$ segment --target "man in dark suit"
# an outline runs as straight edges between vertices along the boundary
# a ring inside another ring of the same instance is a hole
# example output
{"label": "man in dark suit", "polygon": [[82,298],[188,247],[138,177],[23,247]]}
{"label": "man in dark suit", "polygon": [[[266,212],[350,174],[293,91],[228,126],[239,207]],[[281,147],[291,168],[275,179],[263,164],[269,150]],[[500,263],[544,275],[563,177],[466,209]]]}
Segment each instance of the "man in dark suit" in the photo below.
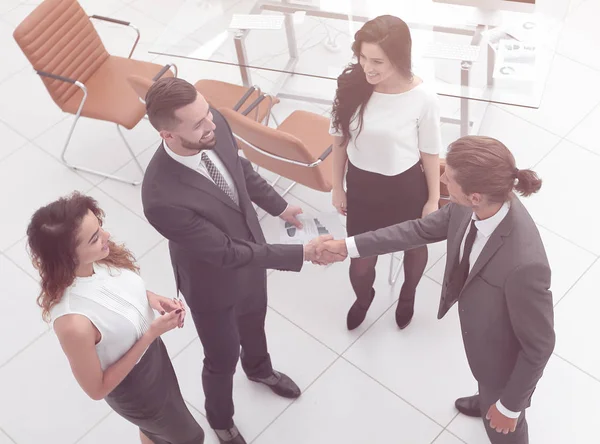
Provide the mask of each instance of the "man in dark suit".
{"label": "man in dark suit", "polygon": [[314,245],[266,245],[253,202],[272,215],[301,226],[296,217],[301,211],[300,207],[291,206],[255,171],[247,160],[238,156],[238,147],[227,122],[189,83],[181,79],[168,78],[157,81],[150,89],[146,97],[147,114],[152,125],[159,131],[163,141],[147,168],[142,187],[142,202],[147,220],[168,240],[171,258],[178,290],[186,299],[204,349],[205,356],[202,377],[208,421],[222,443],[240,444],[246,443],[233,422],[234,407],[232,397],[233,377],[240,354],[243,369],[249,379],[268,385],[278,395],[290,398],[297,398],[301,391],[288,376],[273,369],[268,351],[264,327],[267,304],[266,268],[300,271],[304,260],[314,260]]}
{"label": "man in dark suit", "polygon": [[457,399],[456,406],[459,411],[470,416],[483,417],[487,433],[493,444],[528,444],[528,433],[525,410],[530,404],[532,395],[554,348],[553,309],[552,296],[549,290],[551,274],[545,251],[537,227],[522,203],[513,193],[513,189],[525,196],[539,191],[541,182],[532,170],[517,170],[514,158],[508,149],[497,140],[484,137],[471,136],[461,138],[450,145],[445,173],[441,179],[448,187],[451,203],[422,219],[406,222],[344,240],[327,242],[318,248],[321,261],[335,261],[347,256],[366,257],[404,250],[447,239],[447,260],[438,317],[443,317],[457,300],[466,355],[471,369],[479,385],[479,395]]}

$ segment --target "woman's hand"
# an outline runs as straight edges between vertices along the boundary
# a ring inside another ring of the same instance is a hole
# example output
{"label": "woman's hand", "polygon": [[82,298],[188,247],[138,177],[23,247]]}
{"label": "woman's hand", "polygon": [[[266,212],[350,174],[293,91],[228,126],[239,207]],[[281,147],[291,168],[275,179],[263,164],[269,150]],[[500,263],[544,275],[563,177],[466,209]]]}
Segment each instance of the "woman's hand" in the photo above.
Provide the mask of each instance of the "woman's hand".
{"label": "woman's hand", "polygon": [[149,331],[150,335],[154,338],[156,338],[169,331],[179,326],[180,326],[180,316],[185,312],[180,308],[167,313],[162,314],[154,320],[150,326]]}
{"label": "woman's hand", "polygon": [[436,199],[436,201],[428,201],[423,208],[422,213],[422,217],[425,217],[430,214],[438,210],[439,208],[439,203]]}
{"label": "woman's hand", "polygon": [[343,188],[334,188],[332,192],[332,203],[339,213],[345,216],[347,215],[347,200],[346,193]]}
{"label": "woman's hand", "polygon": [[178,299],[172,299],[162,296],[161,296],[149,291],[147,291],[148,300],[151,307],[162,315],[169,313],[175,310],[181,309],[180,318],[179,328],[182,328],[184,326],[184,322],[186,311],[184,304]]}

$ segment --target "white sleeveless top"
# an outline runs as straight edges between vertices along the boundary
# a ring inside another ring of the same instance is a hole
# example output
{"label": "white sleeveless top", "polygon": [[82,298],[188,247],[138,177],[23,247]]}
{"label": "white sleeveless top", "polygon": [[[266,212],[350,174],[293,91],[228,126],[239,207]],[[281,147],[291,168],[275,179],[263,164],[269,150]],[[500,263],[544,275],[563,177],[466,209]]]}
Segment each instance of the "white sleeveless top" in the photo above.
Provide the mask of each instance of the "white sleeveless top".
{"label": "white sleeveless top", "polygon": [[[439,154],[442,148],[442,141],[440,127],[440,106],[437,94],[423,82],[412,89],[403,93],[389,94],[374,92],[367,103],[363,118],[363,128],[359,135],[358,109],[355,113],[350,125],[350,139],[347,146],[347,155],[350,162],[360,169],[388,176],[393,176],[403,173],[419,161],[421,153]],[[329,133],[335,136],[342,136],[331,124]]]}
{"label": "white sleeveless top", "polygon": [[95,346],[103,371],[122,357],[141,337],[149,328],[155,317],[154,312],[150,306],[147,297],[145,284],[141,277],[135,273],[126,269],[110,269],[104,265],[93,263],[94,274],[89,277],[77,277],[72,285],[66,289],[61,301],[50,310],[52,325],[61,316],[69,314],[78,314],[87,317],[101,333],[101,341]]}

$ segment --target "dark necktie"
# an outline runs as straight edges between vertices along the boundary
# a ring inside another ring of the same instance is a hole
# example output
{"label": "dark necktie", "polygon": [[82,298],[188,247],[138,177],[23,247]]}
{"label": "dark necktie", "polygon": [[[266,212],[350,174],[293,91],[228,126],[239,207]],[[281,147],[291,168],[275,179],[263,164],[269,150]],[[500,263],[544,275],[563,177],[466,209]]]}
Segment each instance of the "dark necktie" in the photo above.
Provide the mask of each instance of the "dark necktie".
{"label": "dark necktie", "polygon": [[469,274],[470,268],[470,264],[469,259],[476,236],[477,232],[477,229],[474,218],[471,222],[469,230],[465,242],[462,257],[458,265],[454,268],[451,279],[453,293],[453,297],[457,298],[462,290]]}
{"label": "dark necktie", "polygon": [[225,179],[218,169],[205,152],[201,153],[201,159],[204,163],[207,169],[210,176],[216,185],[234,202],[238,205],[240,205],[233,191],[227,183]]}

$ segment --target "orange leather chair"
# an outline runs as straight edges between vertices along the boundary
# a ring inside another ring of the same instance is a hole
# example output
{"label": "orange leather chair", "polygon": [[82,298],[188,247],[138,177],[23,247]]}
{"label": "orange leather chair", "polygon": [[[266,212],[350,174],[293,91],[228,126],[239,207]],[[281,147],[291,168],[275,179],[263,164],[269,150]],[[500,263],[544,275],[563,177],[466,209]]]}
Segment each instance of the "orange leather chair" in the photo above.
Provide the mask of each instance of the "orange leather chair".
{"label": "orange leather chair", "polygon": [[227,120],[246,158],[252,163],[293,181],[291,185],[284,191],[283,195],[287,194],[297,183],[322,192],[330,192],[332,188],[332,148],[333,138],[329,134],[329,119],[320,115],[305,111],[295,111],[280,124],[276,129],[261,124],[243,114],[227,108],[219,110]]}
{"label": "orange leather chair", "polygon": [[[126,81],[128,75],[136,74],[143,77],[152,78],[162,69],[161,65],[130,59],[139,39],[139,31],[128,22],[94,15],[88,17],[76,0],[44,0],[15,30],[13,35],[17,43],[43,81],[54,102],[65,112],[76,115],[60,157],[68,167],[116,180],[137,185],[142,182],[119,177],[85,167],[70,164],[65,156],[70,140],[79,117],[83,116],[115,123],[119,134],[143,176],[144,170],[121,132],[121,127],[131,129],[145,116],[145,108]],[[90,18],[111,22],[133,28],[138,34],[128,58],[113,56],[107,52]],[[173,75],[170,71],[164,75]]]}
{"label": "orange leather chair", "polygon": [[[273,105],[279,102],[279,99],[263,94],[259,88],[254,86],[250,88],[216,80],[207,79],[197,81],[194,85],[198,92],[206,99],[210,106],[216,109],[228,108],[236,111],[252,107],[251,113],[256,121],[268,123],[268,119]],[[136,75],[132,75],[127,78],[130,85],[136,92],[140,99],[143,101],[149,89],[155,81],[142,76]],[[167,65],[162,69],[166,69],[171,65]]]}
{"label": "orange leather chair", "polygon": [[[394,261],[395,255],[392,255],[390,262],[390,268],[389,272],[388,281],[390,285],[394,285],[396,283],[401,267],[402,267],[403,257],[399,259],[401,263],[394,270]],[[439,208],[450,203],[450,198],[448,190],[446,185],[442,182],[440,182],[440,193]],[[444,174],[445,170],[446,162],[444,158],[440,158],[440,177]]]}

